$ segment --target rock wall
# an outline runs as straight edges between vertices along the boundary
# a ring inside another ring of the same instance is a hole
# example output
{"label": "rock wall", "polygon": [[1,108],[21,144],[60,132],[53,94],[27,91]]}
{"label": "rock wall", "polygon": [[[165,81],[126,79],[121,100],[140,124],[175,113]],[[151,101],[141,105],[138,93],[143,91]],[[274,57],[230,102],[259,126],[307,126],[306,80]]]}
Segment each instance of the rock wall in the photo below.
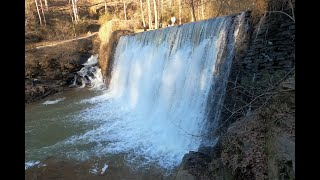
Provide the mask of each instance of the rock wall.
{"label": "rock wall", "polygon": [[[284,14],[279,12],[271,12],[273,13],[268,13],[261,17],[260,22],[252,26],[249,33],[251,37],[242,41],[242,48],[236,52],[236,56],[233,63],[228,81],[224,104],[226,108],[222,110],[220,123],[224,123],[224,126],[218,130],[219,133],[225,131],[228,126],[242,116],[242,114],[237,114],[225,122],[226,119],[232,114],[229,110],[233,111],[240,106],[241,101],[245,102],[247,97],[244,97],[242,93],[235,89],[237,85],[242,83],[241,80],[245,78],[258,82],[261,78],[267,74],[271,75],[276,73],[291,72],[295,65],[295,23],[291,18]],[[288,8],[284,12],[290,15],[292,9]]]}
{"label": "rock wall", "polygon": [[278,70],[282,70],[289,71],[294,67],[295,63],[295,22],[285,14],[277,12],[273,12],[268,14],[262,18],[251,37],[251,42],[246,56],[243,60],[240,65],[242,70],[248,73],[255,73],[258,78],[262,71],[266,71],[271,74]]}

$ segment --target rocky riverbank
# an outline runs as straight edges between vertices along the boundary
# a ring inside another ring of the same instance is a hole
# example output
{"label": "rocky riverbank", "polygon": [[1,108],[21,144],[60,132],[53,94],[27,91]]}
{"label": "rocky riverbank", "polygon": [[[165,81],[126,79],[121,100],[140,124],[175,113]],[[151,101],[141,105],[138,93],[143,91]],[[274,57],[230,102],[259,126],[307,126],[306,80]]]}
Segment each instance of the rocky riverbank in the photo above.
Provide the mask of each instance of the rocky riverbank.
{"label": "rocky riverbank", "polygon": [[74,73],[80,70],[84,62],[93,54],[97,54],[99,47],[99,41],[97,38],[97,34],[93,34],[93,35],[83,38],[76,39],[45,46],[25,50],[25,103],[34,102],[47,96],[54,93],[60,92],[67,88],[73,82]]}

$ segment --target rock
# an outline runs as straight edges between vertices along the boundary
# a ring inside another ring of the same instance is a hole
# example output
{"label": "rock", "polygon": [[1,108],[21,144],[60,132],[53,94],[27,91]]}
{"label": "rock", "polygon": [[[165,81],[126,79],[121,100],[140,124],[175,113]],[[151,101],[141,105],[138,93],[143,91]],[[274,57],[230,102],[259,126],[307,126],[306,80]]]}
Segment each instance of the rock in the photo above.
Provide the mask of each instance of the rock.
{"label": "rock", "polygon": [[286,90],[291,89],[295,89],[295,79],[293,78],[288,78],[288,79],[280,84],[280,88]]}
{"label": "rock", "polygon": [[68,69],[74,69],[76,67],[72,64],[68,64],[70,63],[64,65],[64,67]]}
{"label": "rock", "polygon": [[179,170],[175,178],[175,180],[195,180],[196,178],[192,175],[187,172],[189,171],[183,170]]}
{"label": "rock", "polygon": [[182,167],[183,170],[187,170],[188,172],[189,173],[195,176],[204,176],[207,171],[208,167],[208,163],[211,161],[210,156],[207,155],[200,152],[197,152],[191,151],[183,157],[182,164],[181,163]]}

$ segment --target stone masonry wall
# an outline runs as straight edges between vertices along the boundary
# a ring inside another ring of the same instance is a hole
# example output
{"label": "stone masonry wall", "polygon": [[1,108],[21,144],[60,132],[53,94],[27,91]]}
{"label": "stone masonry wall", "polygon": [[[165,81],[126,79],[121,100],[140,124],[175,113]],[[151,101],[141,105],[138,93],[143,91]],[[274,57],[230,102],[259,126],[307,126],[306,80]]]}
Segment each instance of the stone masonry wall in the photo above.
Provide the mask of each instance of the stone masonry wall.
{"label": "stone masonry wall", "polygon": [[264,70],[271,74],[278,70],[283,70],[290,71],[294,67],[295,63],[295,22],[286,15],[282,13],[276,12],[271,12],[261,19],[261,23],[257,25],[251,37],[251,42],[249,48],[245,57],[240,63],[240,67],[243,71],[251,73],[255,73],[258,78],[261,73]]}

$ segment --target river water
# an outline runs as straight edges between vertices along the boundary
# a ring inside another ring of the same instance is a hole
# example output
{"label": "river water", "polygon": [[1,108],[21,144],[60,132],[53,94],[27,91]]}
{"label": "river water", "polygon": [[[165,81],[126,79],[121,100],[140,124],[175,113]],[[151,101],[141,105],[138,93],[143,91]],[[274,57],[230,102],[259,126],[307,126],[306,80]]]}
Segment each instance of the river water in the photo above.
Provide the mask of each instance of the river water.
{"label": "river water", "polygon": [[[214,140],[206,137],[208,130],[217,126],[224,98],[225,88],[233,58],[235,45],[238,38],[238,33],[244,23],[244,14],[236,16],[229,16],[212,19],[126,36],[121,37],[117,46],[112,71],[112,77],[108,88],[89,88],[81,86],[62,93],[51,96],[39,102],[27,105],[25,111],[25,155],[26,168],[33,166],[42,167],[49,158],[82,162],[97,160],[100,173],[116,162],[121,162],[119,168],[128,167],[132,169],[157,169],[167,176],[180,164],[184,155],[190,151],[196,151],[201,145],[210,146],[214,145]],[[101,73],[95,68],[88,67],[78,72],[82,79],[92,69],[95,78],[88,77],[81,82],[94,81],[94,87],[100,87],[96,80],[103,84]],[[98,165],[91,162],[91,166]]]}

